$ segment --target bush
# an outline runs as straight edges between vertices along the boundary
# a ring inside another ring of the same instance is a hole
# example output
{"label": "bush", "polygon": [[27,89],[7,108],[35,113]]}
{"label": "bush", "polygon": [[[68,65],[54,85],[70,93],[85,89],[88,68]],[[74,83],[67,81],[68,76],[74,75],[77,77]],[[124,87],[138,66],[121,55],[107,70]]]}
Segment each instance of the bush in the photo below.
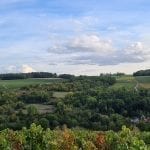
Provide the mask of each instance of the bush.
{"label": "bush", "polygon": [[[150,147],[147,142],[148,139],[150,139],[150,134],[144,133],[142,134],[142,138],[139,136],[141,133],[137,131],[137,132],[132,131],[124,126],[123,126],[121,131],[117,133],[112,131],[104,132],[93,131],[93,132],[87,130],[81,129],[67,129],[65,126],[62,130],[58,129],[52,130],[48,129],[44,130],[40,125],[32,124],[30,128],[29,129],[25,128],[24,128],[20,131],[14,131],[7,129],[0,132],[0,149],[3,150],[9,149],[16,150],[25,150],[23,149],[30,150],[28,149],[37,150],[79,150],[77,149],[86,150],[148,150]],[[143,136],[146,134],[145,138]],[[145,142],[146,139],[146,144]]]}

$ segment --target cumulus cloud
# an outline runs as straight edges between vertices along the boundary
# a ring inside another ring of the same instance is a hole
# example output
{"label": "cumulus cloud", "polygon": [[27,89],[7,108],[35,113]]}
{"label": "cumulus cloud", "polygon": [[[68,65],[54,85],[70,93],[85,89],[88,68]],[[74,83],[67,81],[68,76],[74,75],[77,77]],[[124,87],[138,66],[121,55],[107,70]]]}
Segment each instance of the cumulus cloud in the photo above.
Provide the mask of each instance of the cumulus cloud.
{"label": "cumulus cloud", "polygon": [[72,49],[78,51],[83,51],[88,52],[86,51],[92,52],[96,52],[104,54],[102,55],[107,54],[115,50],[113,49],[115,48],[113,48],[111,40],[105,40],[99,37],[100,36],[92,35],[84,35],[82,36],[73,38],[70,42],[70,45],[69,42],[67,47],[67,45],[65,46],[69,49]]}
{"label": "cumulus cloud", "polygon": [[125,51],[127,55],[132,55],[143,58],[150,54],[150,48],[142,43],[143,42],[136,42],[134,43],[130,44],[132,45],[128,45],[130,46],[126,48]]}
{"label": "cumulus cloud", "polygon": [[[114,46],[113,41],[108,39],[105,39],[99,36],[95,35],[81,35],[83,36],[78,36],[68,40],[68,41],[58,43],[52,46],[53,47],[48,50],[50,53],[58,53],[67,55],[67,54],[71,56],[67,59],[65,61],[66,64],[76,65],[79,64],[83,64],[104,65],[116,65],[122,63],[134,63],[143,62],[149,58],[150,58],[150,48],[144,43],[140,42],[136,42],[130,43],[125,47],[120,47]],[[74,54],[75,55],[70,55],[72,54]]]}
{"label": "cumulus cloud", "polygon": [[103,39],[99,36],[95,35],[82,35],[80,36],[79,36],[72,38],[67,41],[63,43],[58,43],[54,44],[51,48],[48,49],[49,52],[54,53],[68,53],[85,52],[96,52],[100,54],[105,55],[109,53],[112,53],[114,50],[112,43],[112,41],[107,39]]}
{"label": "cumulus cloud", "polygon": [[30,66],[28,65],[22,65],[21,72],[25,73],[34,72],[36,71]]}

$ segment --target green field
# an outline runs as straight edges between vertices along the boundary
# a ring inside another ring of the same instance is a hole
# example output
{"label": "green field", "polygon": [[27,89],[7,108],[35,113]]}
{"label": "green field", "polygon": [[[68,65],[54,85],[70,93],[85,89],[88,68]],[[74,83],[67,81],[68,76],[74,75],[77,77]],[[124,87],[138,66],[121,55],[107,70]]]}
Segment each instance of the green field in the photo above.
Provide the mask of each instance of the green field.
{"label": "green field", "polygon": [[51,78],[47,79],[48,78],[44,79],[40,78],[36,79],[29,78],[31,79],[27,79],[13,80],[0,80],[0,88],[12,89],[17,88],[18,88],[29,85],[44,84],[48,84],[56,82],[58,82],[62,79],[56,79],[52,78],[51,80]]}
{"label": "green field", "polygon": [[144,88],[148,88],[149,90],[150,86],[150,76],[139,76],[134,78],[139,82],[139,86],[143,87]]}
{"label": "green field", "polygon": [[138,83],[138,87],[136,88],[141,87],[146,88],[150,88],[150,76],[144,76],[134,77],[130,75],[129,77],[129,75],[125,75],[125,76],[116,77],[117,83],[112,86],[112,88],[121,88],[123,87],[132,89],[135,88],[135,87]]}
{"label": "green field", "polygon": [[[50,78],[48,79],[49,78],[41,79],[42,78],[35,79],[31,78],[29,79],[12,80],[0,80],[0,88],[10,89],[14,89],[19,88],[24,86],[40,84],[50,84],[55,82],[59,82],[61,79]],[[134,88],[136,85],[138,81],[140,87],[149,88],[150,88],[150,76],[144,76],[134,77],[130,75],[126,75],[124,76],[116,77],[117,83],[112,86],[112,88],[119,88],[123,87],[130,88]],[[65,96],[66,94],[66,92],[56,92],[55,91],[54,96],[59,97],[60,97],[60,98]]]}
{"label": "green field", "polygon": [[127,75],[125,76],[116,77],[117,83],[112,86],[112,88],[123,88],[121,87],[130,88],[134,88],[136,85],[136,81],[134,77],[132,76]]}
{"label": "green field", "polygon": [[137,76],[139,77],[135,77],[138,82],[143,83],[150,83],[150,76]]}

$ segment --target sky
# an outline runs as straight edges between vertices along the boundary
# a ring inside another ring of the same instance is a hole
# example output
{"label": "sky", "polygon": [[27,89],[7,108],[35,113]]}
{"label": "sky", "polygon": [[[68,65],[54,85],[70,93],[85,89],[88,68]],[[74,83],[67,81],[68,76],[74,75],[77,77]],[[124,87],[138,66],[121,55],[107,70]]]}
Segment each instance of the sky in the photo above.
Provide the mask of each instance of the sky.
{"label": "sky", "polygon": [[138,70],[150,68],[150,18],[149,20],[150,12],[150,0],[78,0],[0,0],[0,73],[17,72],[29,72],[38,71],[55,72],[59,74],[63,73],[95,75],[102,73],[108,73],[123,72],[130,74]]}

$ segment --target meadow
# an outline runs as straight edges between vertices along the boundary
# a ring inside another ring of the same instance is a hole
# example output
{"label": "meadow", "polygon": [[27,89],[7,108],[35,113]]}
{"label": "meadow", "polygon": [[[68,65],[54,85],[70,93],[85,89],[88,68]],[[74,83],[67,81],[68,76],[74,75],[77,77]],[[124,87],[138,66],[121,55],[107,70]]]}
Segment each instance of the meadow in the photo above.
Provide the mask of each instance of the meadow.
{"label": "meadow", "polygon": [[139,76],[137,77],[134,78],[139,82],[139,85],[140,87],[150,89],[150,76]]}
{"label": "meadow", "polygon": [[138,83],[138,87],[146,88],[149,89],[150,87],[150,76],[141,76],[135,77],[131,75],[126,75],[124,76],[116,76],[116,80],[117,82],[110,88],[116,88],[114,89],[123,88],[121,87],[132,89],[136,87]]}
{"label": "meadow", "polygon": [[56,82],[58,82],[62,79],[48,78],[36,78],[38,79],[32,78],[28,78],[30,79],[26,79],[10,80],[0,80],[0,88],[10,89],[19,88],[30,85],[45,84],[50,84]]}
{"label": "meadow", "polygon": [[110,88],[115,88],[116,89],[125,87],[126,88],[133,89],[136,85],[136,80],[133,76],[129,75],[124,75],[126,76],[116,76],[116,80],[117,82]]}
{"label": "meadow", "polygon": [[[0,80],[0,90],[1,88],[6,89],[17,89],[25,86],[42,84],[49,84],[59,82],[63,80],[64,79],[58,78],[28,78],[30,79],[26,79],[10,80]],[[114,88],[116,89],[121,88],[125,87],[123,88],[134,89],[137,84],[137,82],[139,87],[150,89],[150,76],[141,76],[135,77],[131,75],[125,75],[123,76],[115,76],[117,82],[110,88]],[[62,98],[63,97],[68,93],[64,92],[54,92],[54,97]]]}

